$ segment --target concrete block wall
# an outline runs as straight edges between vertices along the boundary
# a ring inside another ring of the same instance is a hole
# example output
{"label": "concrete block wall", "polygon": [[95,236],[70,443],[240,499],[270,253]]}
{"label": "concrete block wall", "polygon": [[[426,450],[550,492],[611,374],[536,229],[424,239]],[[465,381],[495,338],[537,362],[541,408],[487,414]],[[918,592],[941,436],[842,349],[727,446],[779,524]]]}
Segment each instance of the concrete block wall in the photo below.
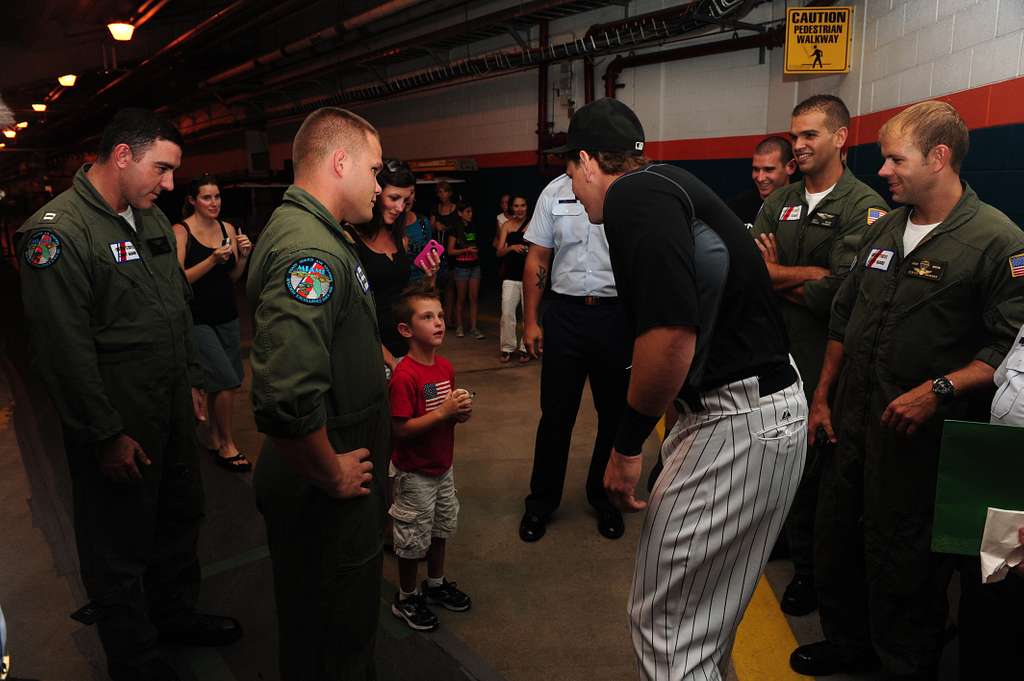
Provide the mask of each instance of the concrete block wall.
{"label": "concrete block wall", "polygon": [[871,96],[861,113],[867,113],[985,85],[1024,75],[1024,64],[1021,59],[1021,47],[1024,40],[1024,3],[1019,0],[875,0],[867,6],[868,36],[874,31],[874,43],[865,46],[865,54],[880,62],[876,71],[864,73],[864,88],[871,87]]}

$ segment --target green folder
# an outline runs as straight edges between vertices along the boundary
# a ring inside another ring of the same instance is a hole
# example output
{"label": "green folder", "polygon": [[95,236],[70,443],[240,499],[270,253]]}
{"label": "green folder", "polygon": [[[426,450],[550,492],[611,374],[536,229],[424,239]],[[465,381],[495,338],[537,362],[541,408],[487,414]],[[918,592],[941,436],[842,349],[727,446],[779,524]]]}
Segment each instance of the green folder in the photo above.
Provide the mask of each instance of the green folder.
{"label": "green folder", "polygon": [[988,507],[1018,510],[1024,509],[1024,428],[973,422],[948,420],[944,423],[938,473],[932,543],[932,551],[978,556]]}

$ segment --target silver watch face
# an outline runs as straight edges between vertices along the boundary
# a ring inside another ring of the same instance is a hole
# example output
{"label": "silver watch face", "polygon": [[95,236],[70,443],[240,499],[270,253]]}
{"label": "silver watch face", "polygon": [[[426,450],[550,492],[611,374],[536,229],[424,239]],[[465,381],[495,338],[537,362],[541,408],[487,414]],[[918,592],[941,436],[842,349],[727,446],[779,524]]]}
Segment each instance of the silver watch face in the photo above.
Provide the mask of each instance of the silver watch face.
{"label": "silver watch face", "polygon": [[943,377],[934,379],[932,385],[932,391],[936,394],[942,397],[952,396],[954,393],[954,387],[951,382],[947,378]]}

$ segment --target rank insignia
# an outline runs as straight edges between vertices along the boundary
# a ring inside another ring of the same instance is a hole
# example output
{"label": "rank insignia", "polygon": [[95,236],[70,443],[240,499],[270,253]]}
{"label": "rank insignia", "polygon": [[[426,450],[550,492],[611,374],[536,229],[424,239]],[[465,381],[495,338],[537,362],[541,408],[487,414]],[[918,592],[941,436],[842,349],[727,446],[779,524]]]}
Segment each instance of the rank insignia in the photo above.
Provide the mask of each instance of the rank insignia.
{"label": "rank insignia", "polygon": [[123,241],[109,244],[109,247],[113,255],[115,262],[122,263],[131,261],[140,260],[139,254],[132,241]]}
{"label": "rank insignia", "polygon": [[355,271],[356,278],[362,288],[364,293],[369,292],[370,288],[370,284],[361,266],[357,265]]}
{"label": "rank insignia", "polygon": [[908,264],[908,268],[906,272],[907,276],[937,281],[941,279],[944,273],[947,263],[922,259],[912,261]]}
{"label": "rank insignia", "polygon": [[870,208],[867,212],[867,224],[870,225],[872,224],[880,218],[887,214],[887,211],[881,209],[875,208]]}
{"label": "rank insignia", "polygon": [[1024,253],[1019,253],[1009,258],[1009,261],[1011,276],[1015,278],[1024,276]]}
{"label": "rank insignia", "polygon": [[34,268],[43,269],[52,266],[60,257],[62,250],[61,242],[57,234],[49,230],[41,230],[30,237],[26,245],[24,256],[26,263]]}
{"label": "rank insignia", "polygon": [[798,220],[801,218],[802,206],[788,206],[783,208],[780,214],[779,221],[787,221]]}
{"label": "rank insignia", "polygon": [[895,251],[887,249],[874,248],[870,250],[864,267],[887,271]]}
{"label": "rank insignia", "polygon": [[55,221],[58,215],[56,212],[48,212],[44,213],[41,219],[42,222],[51,223]]}
{"label": "rank insignia", "polygon": [[334,277],[328,265],[323,261],[314,257],[303,257],[292,262],[288,269],[286,277],[286,286],[291,296],[302,303],[313,305],[319,305],[327,302],[333,293],[334,285]]}

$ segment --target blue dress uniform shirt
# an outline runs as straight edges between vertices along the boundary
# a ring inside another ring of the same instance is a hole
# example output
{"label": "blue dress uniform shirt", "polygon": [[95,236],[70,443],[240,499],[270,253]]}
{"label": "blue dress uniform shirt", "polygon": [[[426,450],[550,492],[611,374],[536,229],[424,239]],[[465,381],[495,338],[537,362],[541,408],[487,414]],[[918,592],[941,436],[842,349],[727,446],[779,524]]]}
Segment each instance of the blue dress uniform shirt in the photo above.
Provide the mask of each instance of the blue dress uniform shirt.
{"label": "blue dress uniform shirt", "polygon": [[554,251],[550,273],[552,289],[557,293],[572,296],[616,297],[617,293],[603,226],[591,224],[583,207],[572,192],[571,178],[564,174],[548,184],[539,197],[525,236],[526,241]]}

